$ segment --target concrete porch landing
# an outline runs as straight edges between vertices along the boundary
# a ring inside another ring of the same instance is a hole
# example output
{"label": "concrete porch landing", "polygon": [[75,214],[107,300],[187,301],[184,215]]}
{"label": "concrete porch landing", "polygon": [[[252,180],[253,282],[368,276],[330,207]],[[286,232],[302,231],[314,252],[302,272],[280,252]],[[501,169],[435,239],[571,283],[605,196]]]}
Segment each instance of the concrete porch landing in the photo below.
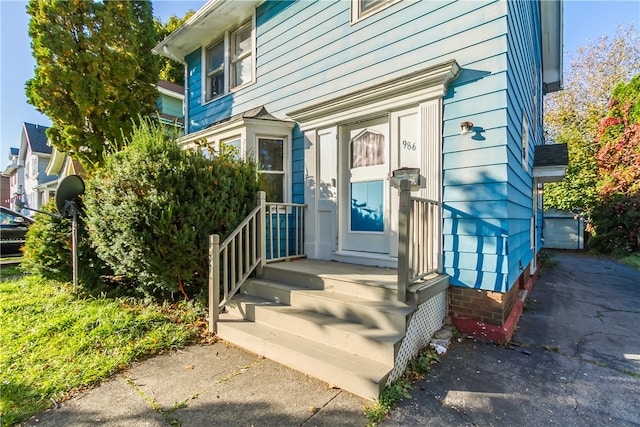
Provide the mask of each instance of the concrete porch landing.
{"label": "concrete porch landing", "polygon": [[435,275],[411,287],[408,293],[409,303],[397,302],[396,270],[335,262],[303,259],[294,261],[267,264],[261,277],[248,280],[237,295],[230,301],[217,324],[218,336],[253,352],[368,399],[377,399],[396,363],[396,358],[407,333],[407,329],[419,301],[441,292],[448,287],[448,277]]}
{"label": "concrete porch landing", "polygon": [[[316,277],[321,280],[312,280],[310,284],[324,282],[324,289],[334,289],[331,285],[332,279],[366,286],[372,289],[377,289],[379,294],[384,294],[389,301],[397,301],[397,269],[353,264],[341,262],[310,259],[295,260],[268,264],[268,268],[279,271],[283,274],[289,273],[302,273],[311,278]],[[414,306],[419,304],[448,288],[448,279],[444,276],[436,273],[432,274],[408,287],[406,304]],[[328,283],[329,288],[325,287]]]}

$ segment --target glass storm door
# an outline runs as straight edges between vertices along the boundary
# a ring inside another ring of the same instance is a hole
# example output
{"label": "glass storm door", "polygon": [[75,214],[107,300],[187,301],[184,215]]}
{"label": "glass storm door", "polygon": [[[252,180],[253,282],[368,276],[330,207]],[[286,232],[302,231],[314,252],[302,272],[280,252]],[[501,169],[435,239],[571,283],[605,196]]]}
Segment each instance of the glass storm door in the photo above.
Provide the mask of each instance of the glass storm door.
{"label": "glass storm door", "polygon": [[353,125],[343,128],[342,135],[344,182],[341,212],[341,249],[346,250],[385,254],[389,253],[388,183],[387,178],[389,170],[389,141],[388,122],[387,117]]}

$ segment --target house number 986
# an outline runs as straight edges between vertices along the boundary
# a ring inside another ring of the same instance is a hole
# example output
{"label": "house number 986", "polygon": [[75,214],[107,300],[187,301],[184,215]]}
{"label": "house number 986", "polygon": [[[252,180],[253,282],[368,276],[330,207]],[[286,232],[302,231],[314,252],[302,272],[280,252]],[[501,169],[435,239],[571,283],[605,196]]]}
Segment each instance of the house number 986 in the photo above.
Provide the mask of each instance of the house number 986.
{"label": "house number 986", "polygon": [[402,143],[402,145],[405,150],[412,151],[416,151],[417,147],[416,148],[416,143],[414,142],[403,140]]}

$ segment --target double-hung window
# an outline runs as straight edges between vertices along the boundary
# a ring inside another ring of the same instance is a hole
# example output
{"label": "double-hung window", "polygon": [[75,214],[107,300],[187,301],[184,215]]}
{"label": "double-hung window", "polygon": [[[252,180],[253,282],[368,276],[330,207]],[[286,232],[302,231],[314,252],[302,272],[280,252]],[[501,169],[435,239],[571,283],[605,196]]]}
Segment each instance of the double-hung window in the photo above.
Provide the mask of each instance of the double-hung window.
{"label": "double-hung window", "polygon": [[206,48],[206,64],[205,101],[210,101],[235,89],[252,82],[254,78],[254,45],[254,30],[253,19],[243,24],[232,31],[227,31],[222,38],[217,40]]}
{"label": "double-hung window", "polygon": [[231,34],[230,71],[231,81],[230,86],[233,88],[250,82],[252,79],[253,58],[252,57],[253,48],[252,35],[252,24],[248,22],[232,33]]}
{"label": "double-hung window", "polygon": [[225,93],[225,57],[224,40],[222,40],[209,47],[207,50],[207,101]]}
{"label": "double-hung window", "polygon": [[258,138],[258,160],[261,170],[263,189],[266,193],[268,201],[277,202],[284,202],[285,198],[285,173],[284,150],[284,139],[278,138]]}

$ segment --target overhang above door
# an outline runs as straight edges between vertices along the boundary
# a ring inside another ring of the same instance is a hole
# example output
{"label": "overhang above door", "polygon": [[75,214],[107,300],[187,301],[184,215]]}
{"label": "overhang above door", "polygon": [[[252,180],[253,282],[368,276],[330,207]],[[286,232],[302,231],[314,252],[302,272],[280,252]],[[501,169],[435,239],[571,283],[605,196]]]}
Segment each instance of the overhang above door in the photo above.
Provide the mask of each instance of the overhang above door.
{"label": "overhang above door", "polygon": [[343,123],[363,117],[371,117],[379,113],[385,112],[412,104],[417,104],[429,99],[443,97],[450,82],[457,77],[461,69],[456,60],[450,60],[440,64],[407,74],[398,78],[380,82],[338,97],[324,99],[320,102],[289,112],[287,115],[299,123],[301,130],[325,127],[339,123]]}

